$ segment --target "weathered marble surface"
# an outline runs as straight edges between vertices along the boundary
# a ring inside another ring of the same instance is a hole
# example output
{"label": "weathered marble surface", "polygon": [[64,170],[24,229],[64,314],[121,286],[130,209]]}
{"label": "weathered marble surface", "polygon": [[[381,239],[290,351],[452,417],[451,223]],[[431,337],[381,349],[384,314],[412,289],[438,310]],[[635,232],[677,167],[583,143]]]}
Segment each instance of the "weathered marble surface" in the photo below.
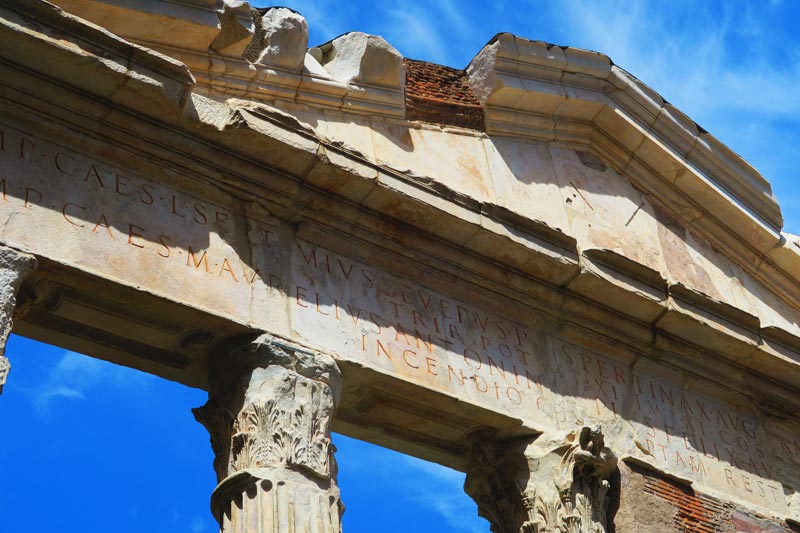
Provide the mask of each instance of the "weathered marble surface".
{"label": "weathered marble surface", "polygon": [[36,265],[35,257],[4,246],[0,246],[0,395],[6,382],[11,368],[11,364],[5,354],[5,347],[12,328],[17,299],[17,292],[25,278]]}
{"label": "weathered marble surface", "polygon": [[490,522],[492,533],[544,533],[555,531],[574,533],[604,533],[610,529],[612,491],[618,492],[617,459],[606,446],[601,428],[585,426],[575,431],[559,434],[543,434],[530,439],[523,439],[500,444],[478,440],[472,446],[464,489],[478,505],[479,514]]}
{"label": "weathered marble surface", "polygon": [[[195,180],[188,180],[173,170],[147,165],[135,171],[114,163],[126,159],[126,154],[94,143],[86,137],[75,146],[76,136],[69,147],[60,145],[2,123],[3,149],[0,153],[3,199],[0,209],[4,242],[117,281],[136,286],[193,306],[203,307],[242,322],[251,321],[251,307],[263,303],[271,291],[255,270],[265,264],[254,265],[250,260],[250,246],[258,247],[277,240],[277,221],[256,205],[246,205],[215,187]],[[237,226],[243,213],[247,218],[247,229]]]}
{"label": "weathered marble surface", "polygon": [[[191,311],[318,350],[353,369],[353,383],[375,374],[413,399],[413,391],[435,392],[440,400],[463,406],[464,419],[490,412],[498,426],[513,420],[524,434],[569,432],[585,425],[602,425],[606,446],[622,459],[641,462],[753,508],[782,516],[800,516],[800,470],[796,388],[798,373],[797,247],[779,233],[768,187],[708,138],[691,131],[689,121],[601,57],[576,51],[520,61],[515,75],[538,73],[536,61],[581,71],[595,89],[547,82],[495,85],[502,65],[480,61],[489,134],[403,121],[403,59],[390,45],[372,36],[350,33],[321,48],[306,50],[307,25],[291,12],[272,11],[257,20],[235,2],[166,2],[147,12],[120,1],[63,2],[64,6],[160,53],[133,44],[39,2],[28,13],[39,22],[27,26],[18,1],[0,11],[0,37],[23,44],[19,54],[0,46],[4,79],[0,144],[0,243],[31,253],[46,262],[49,274],[101,288],[91,296],[102,300],[105,289],[123,286],[148,299],[170,302],[179,315]],[[299,471],[331,482],[316,501],[336,523],[339,502],[332,467],[293,458],[230,462],[233,433],[217,442],[220,481],[229,480],[215,504],[221,517],[237,490],[260,500],[279,494],[263,483],[276,467],[291,485]],[[251,373],[234,407],[241,440],[254,431],[246,419],[297,373],[282,363]],[[761,191],[745,207],[732,201],[728,190],[713,196],[708,177],[686,169],[687,162],[702,157],[742,178],[742,189]],[[614,84],[613,101],[625,112],[628,99],[657,115],[645,128],[637,116],[610,117],[613,105],[596,94]],[[169,347],[179,343],[174,331],[132,329],[128,334]],[[55,322],[79,311],[86,322],[102,321],[101,312],[48,307],[34,299]],[[499,109],[506,98],[524,107],[526,124]],[[314,416],[330,419],[336,394],[332,386]],[[562,122],[540,115],[558,110],[585,113]],[[143,343],[127,349],[125,362],[137,367]],[[154,309],[133,299],[121,304],[142,315]],[[656,149],[660,138],[687,149],[680,158],[672,145]],[[504,38],[486,52],[502,58]],[[684,128],[670,138],[663,120]],[[539,50],[537,43],[516,39],[521,49]],[[60,40],[65,35],[83,35],[78,44]],[[712,195],[713,202],[700,206],[693,199]],[[606,147],[609,133],[620,145]]]}
{"label": "weathered marble surface", "polygon": [[[796,499],[792,479],[800,473],[796,427],[764,416],[736,395],[702,382],[700,377],[672,371],[646,358],[630,354],[626,361],[612,358],[543,332],[555,327],[545,321],[520,323],[403,279],[299,240],[295,245],[293,261],[297,269],[287,292],[291,302],[293,331],[314,346],[323,344],[336,355],[497,411],[511,413],[522,418],[529,427],[567,429],[586,420],[603,425],[607,444],[617,452],[656,466],[713,491],[732,494],[758,506],[787,512]],[[788,483],[790,501],[776,478]]]}
{"label": "weathered marble surface", "polygon": [[[407,279],[292,236],[292,230],[257,204],[242,202],[214,187],[144,163],[136,171],[119,165],[119,153],[86,140],[76,147],[64,146],[4,124],[2,153],[5,200],[1,205],[4,241],[101,276],[140,287],[168,298],[321,348],[342,359],[353,361],[399,379],[522,419],[530,427],[558,429],[589,418],[615,430],[607,432],[609,444],[616,450],[691,480],[708,489],[730,494],[755,505],[787,512],[797,499],[792,491],[788,501],[776,479],[789,480],[798,473],[798,463],[785,453],[799,446],[792,429],[762,418],[749,407],[731,408],[710,399],[693,377],[667,373],[644,360],[615,361],[541,332],[555,327],[533,313],[524,320],[509,318]],[[597,188],[610,173],[585,167],[575,151],[541,147],[549,161],[563,161],[567,181],[549,184],[555,194],[565,194],[576,203],[575,220],[599,209],[605,224],[612,224],[617,214],[610,199],[626,191],[624,180],[616,189],[583,198],[566,184],[580,179],[577,172],[592,173]],[[643,263],[658,257],[659,240],[640,240],[628,251],[624,240],[616,240],[621,254],[639,254]],[[657,236],[657,219],[642,215],[652,227]],[[581,225],[601,236],[602,226]]]}
{"label": "weathered marble surface", "polygon": [[333,359],[322,354],[307,352],[278,342],[267,334],[249,343],[218,353],[210,368],[211,387],[207,404],[194,410],[195,416],[209,431],[215,456],[214,464],[219,483],[212,496],[211,510],[224,532],[270,532],[301,531],[311,533],[335,533],[341,531],[341,516],[343,510],[336,481],[336,466],[330,430],[341,391],[341,375]]}

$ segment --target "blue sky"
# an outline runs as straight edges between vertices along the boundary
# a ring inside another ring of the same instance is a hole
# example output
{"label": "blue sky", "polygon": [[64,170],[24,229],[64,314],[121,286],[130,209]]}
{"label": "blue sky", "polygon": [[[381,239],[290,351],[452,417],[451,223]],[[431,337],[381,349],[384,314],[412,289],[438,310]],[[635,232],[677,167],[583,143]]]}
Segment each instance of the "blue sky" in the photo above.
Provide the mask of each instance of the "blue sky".
{"label": "blue sky", "polygon": [[[648,84],[759,169],[771,183],[783,209],[787,231],[800,234],[800,173],[795,157],[800,130],[800,2],[698,2],[694,1],[648,2],[597,0],[550,2],[435,1],[394,3],[330,0],[286,2],[309,20],[312,46],[354,29],[383,36],[406,56],[462,68],[496,32],[508,31],[525,37],[601,51]],[[117,366],[14,336],[6,350],[14,366],[0,404],[3,437],[0,441],[0,523],[5,531],[24,532],[213,532],[217,530],[208,510],[208,498],[215,483],[207,432],[191,417],[190,408],[204,404],[206,393]],[[340,481],[346,506],[345,527],[347,532],[488,532],[488,523],[477,518],[475,506],[462,492],[463,475],[337,435]]]}
{"label": "blue sky", "polygon": [[[0,399],[0,420],[3,428],[0,440],[0,522],[3,531],[18,533],[213,533],[219,530],[209,510],[209,499],[216,482],[212,467],[213,456],[206,430],[193,419],[190,409],[203,404],[207,394],[157,377],[13,335],[6,351],[12,358],[12,373]],[[488,524],[476,516],[476,508],[462,490],[463,474],[342,436],[334,436],[340,468],[339,478],[347,511],[344,516],[344,530],[355,533],[380,531],[387,533],[406,533],[415,525],[418,532],[463,532],[488,533]]]}

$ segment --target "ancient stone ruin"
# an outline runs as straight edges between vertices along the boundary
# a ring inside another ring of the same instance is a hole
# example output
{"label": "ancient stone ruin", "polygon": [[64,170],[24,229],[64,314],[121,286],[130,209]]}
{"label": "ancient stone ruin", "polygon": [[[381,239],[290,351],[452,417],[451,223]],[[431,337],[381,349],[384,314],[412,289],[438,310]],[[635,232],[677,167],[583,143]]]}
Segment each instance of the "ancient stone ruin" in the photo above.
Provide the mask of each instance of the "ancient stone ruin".
{"label": "ancient stone ruin", "polygon": [[[743,160],[605,55],[499,33],[461,70],[405,58],[383,38],[354,32],[309,49],[306,19],[287,8],[256,9],[233,0],[5,0],[0,8],[0,354],[10,331],[75,350],[209,391],[209,400],[194,415],[209,430],[219,484],[210,499],[223,532],[340,532],[342,505],[330,435],[331,429],[466,472],[465,490],[496,533],[800,531],[800,250],[796,237],[782,232],[782,215],[768,183]],[[6,354],[0,358],[0,386],[14,376]]]}

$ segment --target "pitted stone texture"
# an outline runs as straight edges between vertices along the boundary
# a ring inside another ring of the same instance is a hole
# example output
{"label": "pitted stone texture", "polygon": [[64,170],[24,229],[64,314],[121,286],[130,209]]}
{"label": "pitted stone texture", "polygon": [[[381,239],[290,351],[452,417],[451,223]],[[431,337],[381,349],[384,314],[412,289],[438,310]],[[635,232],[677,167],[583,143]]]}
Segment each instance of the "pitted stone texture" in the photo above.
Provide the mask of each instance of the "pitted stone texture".
{"label": "pitted stone texture", "polygon": [[221,27],[220,32],[208,47],[220,54],[239,58],[243,56],[255,33],[254,28],[253,18],[249,4],[245,2],[232,0],[224,0],[222,9],[217,12]]}
{"label": "pitted stone texture", "polygon": [[16,303],[16,295],[24,278],[36,265],[35,257],[10,248],[0,246],[0,392],[1,394],[10,369],[10,362],[4,356],[6,342],[11,332],[13,316]]}
{"label": "pitted stone texture", "polygon": [[285,7],[277,7],[264,10],[252,9],[253,17],[255,21],[255,34],[250,44],[244,52],[244,57],[250,62],[297,71],[302,68],[308,45],[308,26],[306,20],[298,13]]}
{"label": "pitted stone texture", "polygon": [[196,417],[210,432],[219,484],[212,497],[212,510],[223,531],[282,531],[335,532],[340,530],[341,505],[336,478],[337,473],[330,430],[341,388],[341,375],[331,357],[287,346],[265,335],[255,341],[218,357],[210,366],[210,399],[206,405],[194,411]]}
{"label": "pitted stone texture", "polygon": [[402,88],[405,83],[405,69],[402,56],[399,52],[380,36],[374,36],[359,32],[351,32],[335,39],[323,48],[324,55],[322,63],[325,68],[333,77],[342,82],[355,85],[364,84]]}
{"label": "pitted stone texture", "polygon": [[9,360],[5,356],[0,356],[0,395],[2,392],[2,390],[5,383],[9,372],[11,367]]}

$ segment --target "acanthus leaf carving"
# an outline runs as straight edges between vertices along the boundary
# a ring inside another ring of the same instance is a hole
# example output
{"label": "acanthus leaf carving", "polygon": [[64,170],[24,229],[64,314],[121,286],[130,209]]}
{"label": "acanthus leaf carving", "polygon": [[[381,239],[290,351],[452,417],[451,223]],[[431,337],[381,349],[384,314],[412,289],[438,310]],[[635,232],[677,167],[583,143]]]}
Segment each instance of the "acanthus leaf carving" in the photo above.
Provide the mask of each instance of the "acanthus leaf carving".
{"label": "acanthus leaf carving", "polygon": [[[258,350],[248,349],[236,351],[228,360],[227,374],[222,373],[208,403],[202,407],[194,410],[196,418],[209,430],[217,459],[215,465],[220,480],[233,473],[252,468],[287,468],[305,472],[321,479],[329,479],[333,470],[333,448],[330,437],[331,422],[336,402],[338,371],[328,360],[315,369],[312,356],[307,353],[297,355],[271,342],[258,343]],[[230,406],[233,411],[220,407],[220,403]]]}
{"label": "acanthus leaf carving", "polygon": [[329,478],[331,471],[330,465],[332,457],[328,416],[320,412],[319,406],[310,406],[298,405],[287,409],[275,400],[268,400],[261,403],[254,403],[243,408],[235,422],[230,465],[232,472],[248,468],[287,467],[303,469],[321,478]]}
{"label": "acanthus leaf carving", "polygon": [[544,449],[536,442],[545,438],[532,439],[526,447],[516,443],[481,443],[474,446],[465,484],[465,489],[478,505],[480,514],[490,521],[493,533],[605,533],[608,529],[610,500],[611,476],[616,470],[616,458],[605,445],[601,428],[585,426],[577,433],[572,433],[549,449]]}
{"label": "acanthus leaf carving", "polygon": [[219,483],[212,497],[212,510],[224,531],[249,531],[255,521],[261,531],[285,531],[288,523],[293,528],[316,533],[340,531],[343,508],[336,483],[336,467],[330,429],[341,388],[341,375],[331,357],[290,346],[266,334],[254,341],[234,347],[211,361],[209,375],[210,387],[209,400],[205,406],[194,410],[195,416],[209,431],[215,455],[215,466]]}

